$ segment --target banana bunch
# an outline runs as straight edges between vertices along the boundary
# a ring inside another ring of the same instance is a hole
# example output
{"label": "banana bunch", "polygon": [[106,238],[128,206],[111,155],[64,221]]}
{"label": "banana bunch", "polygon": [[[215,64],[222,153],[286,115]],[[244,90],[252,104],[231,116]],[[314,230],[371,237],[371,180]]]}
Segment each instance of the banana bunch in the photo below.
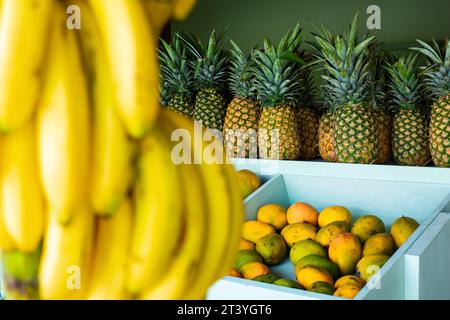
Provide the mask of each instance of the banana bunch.
{"label": "banana bunch", "polygon": [[[8,299],[203,299],[209,286],[228,272],[228,267],[235,260],[243,217],[243,206],[233,167],[224,160],[225,151],[221,142],[213,139],[208,144],[191,139],[198,135],[191,121],[159,107],[159,76],[156,52],[160,32],[171,18],[185,19],[196,2],[191,0],[72,0],[0,0],[0,82],[3,86],[0,96],[0,247],[3,276],[0,287]],[[77,5],[81,11],[81,30],[67,28],[69,5]],[[194,164],[182,163],[177,159],[190,159]],[[206,130],[204,136],[213,136]],[[188,139],[179,138],[187,133]]]}

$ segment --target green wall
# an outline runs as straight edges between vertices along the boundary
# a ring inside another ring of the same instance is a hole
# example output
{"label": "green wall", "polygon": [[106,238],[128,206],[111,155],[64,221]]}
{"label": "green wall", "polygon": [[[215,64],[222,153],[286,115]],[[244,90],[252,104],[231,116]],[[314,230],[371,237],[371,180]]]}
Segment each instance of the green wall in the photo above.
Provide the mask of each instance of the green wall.
{"label": "green wall", "polygon": [[417,38],[429,40],[433,37],[440,40],[450,37],[450,0],[385,0],[381,1],[355,0],[198,0],[198,4],[187,21],[173,25],[173,31],[182,30],[195,33],[202,39],[206,39],[210,31],[214,28],[221,29],[228,26],[230,37],[243,47],[247,49],[261,42],[261,35],[267,36],[275,41],[289,28],[299,21],[305,30],[314,30],[312,23],[318,24],[322,23],[334,31],[341,31],[351,20],[356,11],[360,9],[361,23],[361,30],[366,30],[366,10],[369,5],[380,5],[382,22],[381,29],[377,31],[379,39],[384,42],[388,48],[397,49],[408,47]]}

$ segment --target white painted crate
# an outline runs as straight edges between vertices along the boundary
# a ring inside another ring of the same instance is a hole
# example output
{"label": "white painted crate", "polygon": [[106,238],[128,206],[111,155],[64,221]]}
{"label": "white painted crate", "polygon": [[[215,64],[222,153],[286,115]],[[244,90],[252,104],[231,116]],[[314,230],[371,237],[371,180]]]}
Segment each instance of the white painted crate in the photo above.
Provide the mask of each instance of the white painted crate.
{"label": "white painted crate", "polygon": [[[257,210],[262,205],[269,203],[278,203],[285,206],[297,201],[309,202],[319,210],[327,206],[339,204],[346,206],[352,211],[355,219],[364,214],[372,213],[380,217],[388,229],[396,218],[404,214],[413,217],[422,224],[405,244],[392,256],[379,273],[380,282],[379,289],[370,289],[366,286],[355,299],[398,299],[411,298],[411,294],[405,293],[410,289],[405,281],[405,253],[428,228],[450,202],[450,170],[431,168],[409,168],[394,166],[374,166],[333,164],[318,162],[289,162],[278,162],[277,166],[282,175],[276,175],[260,189],[246,199],[246,211],[247,219],[255,219]],[[226,277],[213,284],[208,293],[208,299],[335,299],[335,297],[248,280],[230,277]],[[278,275],[294,279],[293,267],[287,258],[282,264],[271,268]],[[259,173],[263,166],[265,171],[271,162],[257,163],[236,164],[237,169],[247,168]],[[447,255],[450,260],[450,251]],[[412,172],[416,175],[408,174]]]}

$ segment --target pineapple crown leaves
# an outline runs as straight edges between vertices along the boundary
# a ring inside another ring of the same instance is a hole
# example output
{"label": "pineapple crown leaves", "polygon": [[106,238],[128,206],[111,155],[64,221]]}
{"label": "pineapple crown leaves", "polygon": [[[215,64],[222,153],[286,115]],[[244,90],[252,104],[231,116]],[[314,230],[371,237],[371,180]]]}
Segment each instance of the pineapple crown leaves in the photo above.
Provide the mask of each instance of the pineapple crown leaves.
{"label": "pineapple crown leaves", "polygon": [[401,57],[393,63],[387,63],[385,67],[390,76],[388,87],[389,87],[389,92],[391,96],[391,101],[395,108],[414,109],[418,108],[421,102],[422,85],[418,73],[418,62],[417,64],[418,55],[409,54],[406,58]]}
{"label": "pineapple crown leaves", "polygon": [[298,54],[303,60],[306,64],[301,68],[300,75],[302,85],[299,98],[299,103],[300,107],[303,106],[312,108],[316,108],[315,101],[315,97],[317,93],[316,90],[312,69],[307,65],[312,61],[312,56],[303,51]]}
{"label": "pineapple crown leaves", "polygon": [[383,110],[387,108],[389,100],[388,93],[388,72],[385,66],[388,63],[394,63],[394,57],[389,53],[381,49],[381,43],[375,43],[376,50],[371,51],[372,66],[371,77],[371,91],[370,93],[371,103],[374,108],[379,110]]}
{"label": "pineapple crown leaves", "polygon": [[182,34],[178,35],[185,45],[188,51],[194,71],[194,78],[198,88],[217,88],[222,91],[226,86],[228,62],[229,58],[228,53],[225,48],[225,31],[217,35],[215,30],[213,30],[206,45],[194,35],[188,36]]}
{"label": "pineapple crown leaves", "polygon": [[362,41],[358,41],[358,14],[356,14],[349,30],[342,35],[333,36],[324,26],[322,33],[312,33],[316,42],[313,46],[316,50],[316,54],[317,62],[322,64],[327,73],[321,77],[325,80],[324,89],[328,91],[327,95],[327,99],[334,101],[333,105],[337,107],[349,104],[358,104],[369,99],[370,91],[370,67],[371,61],[369,51],[374,42],[375,36],[371,36],[367,35],[363,37]]}
{"label": "pineapple crown leaves", "polygon": [[161,47],[159,50],[159,57],[161,64],[162,81],[166,89],[168,95],[172,95],[176,94],[181,95],[192,95],[194,84],[193,71],[187,57],[186,49],[181,42],[179,37],[175,34],[170,44],[161,39]]}
{"label": "pineapple crown leaves", "polygon": [[251,71],[252,65],[254,61],[252,56],[253,50],[251,54],[246,55],[234,41],[230,40],[231,47],[230,54],[230,63],[229,84],[230,90],[234,96],[250,98],[254,98],[256,93],[255,94],[254,81],[254,76]]}
{"label": "pineapple crown leaves", "polygon": [[260,100],[263,107],[272,107],[282,104],[295,105],[301,92],[300,69],[297,64],[304,62],[296,53],[301,43],[302,31],[298,24],[294,29],[290,30],[280,41],[276,48],[266,37],[264,40],[263,50],[253,50],[253,54],[254,66],[251,68],[255,78],[254,87],[257,93],[258,100]]}
{"label": "pineapple crown leaves", "polygon": [[424,74],[426,79],[425,81],[428,89],[434,99],[444,96],[450,95],[450,42],[448,38],[442,51],[437,43],[433,38],[432,42],[432,46],[420,40],[417,40],[421,47],[414,47],[410,49],[419,52],[428,58],[429,64],[428,68],[425,69]]}

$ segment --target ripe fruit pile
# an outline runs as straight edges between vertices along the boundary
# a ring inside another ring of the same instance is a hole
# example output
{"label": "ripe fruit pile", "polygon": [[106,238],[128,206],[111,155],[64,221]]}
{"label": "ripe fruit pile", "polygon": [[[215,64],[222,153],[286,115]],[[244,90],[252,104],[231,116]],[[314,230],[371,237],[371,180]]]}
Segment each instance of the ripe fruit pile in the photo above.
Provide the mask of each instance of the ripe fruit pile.
{"label": "ripe fruit pile", "polygon": [[[257,220],[246,221],[243,226],[240,248],[236,262],[228,275],[279,285],[303,289],[314,292],[352,299],[378,271],[415,230],[419,225],[413,218],[400,217],[391,225],[390,233],[386,233],[384,222],[374,215],[363,215],[352,224],[352,214],[347,208],[340,206],[327,207],[319,213],[314,207],[306,203],[298,202],[291,205],[288,210],[277,204],[268,204],[258,209]],[[291,279],[282,279],[271,272],[268,266],[283,262],[288,252],[290,247],[289,256],[297,282]]]}
{"label": "ripe fruit pile", "polygon": [[[0,185],[0,242],[6,298],[53,299],[119,299],[128,298],[157,299],[204,298],[207,288],[217,279],[224,275],[235,257],[243,216],[242,199],[233,167],[204,151],[205,145],[194,146],[184,142],[182,160],[187,158],[192,162],[180,164],[173,154],[172,133],[179,128],[194,137],[194,124],[186,119],[159,107],[159,68],[157,58],[157,40],[162,27],[170,17],[181,19],[187,15],[195,1],[189,0],[158,1],[140,0],[2,0],[0,20],[0,81],[2,88],[0,95],[1,166]],[[68,5],[77,4],[81,10],[81,29],[69,29]],[[224,149],[220,142],[208,145],[223,153]]]}
{"label": "ripe fruit pile", "polygon": [[[225,35],[212,32],[207,45],[195,37],[179,33],[173,35],[172,44],[165,44],[160,56],[163,69],[164,95],[170,109],[193,118],[222,133],[229,154],[237,158],[255,158],[285,160],[311,160],[321,156],[325,161],[349,163],[387,163],[392,159],[400,165],[425,166],[432,160],[438,167],[450,167],[450,41],[442,47],[433,41],[431,46],[419,40],[420,48],[412,48],[417,52],[406,57],[395,57],[379,48],[383,46],[376,41],[376,36],[368,34],[362,37],[358,35],[358,16],[356,15],[349,29],[340,34],[335,34],[324,27],[312,34],[312,55],[300,50],[303,34],[299,24],[287,32],[277,44],[264,39],[263,45],[246,53],[233,41],[226,47]],[[315,83],[312,73],[319,70],[321,82]],[[425,65],[420,65],[419,52],[428,60]],[[431,108],[430,115],[425,111],[427,103]]]}

